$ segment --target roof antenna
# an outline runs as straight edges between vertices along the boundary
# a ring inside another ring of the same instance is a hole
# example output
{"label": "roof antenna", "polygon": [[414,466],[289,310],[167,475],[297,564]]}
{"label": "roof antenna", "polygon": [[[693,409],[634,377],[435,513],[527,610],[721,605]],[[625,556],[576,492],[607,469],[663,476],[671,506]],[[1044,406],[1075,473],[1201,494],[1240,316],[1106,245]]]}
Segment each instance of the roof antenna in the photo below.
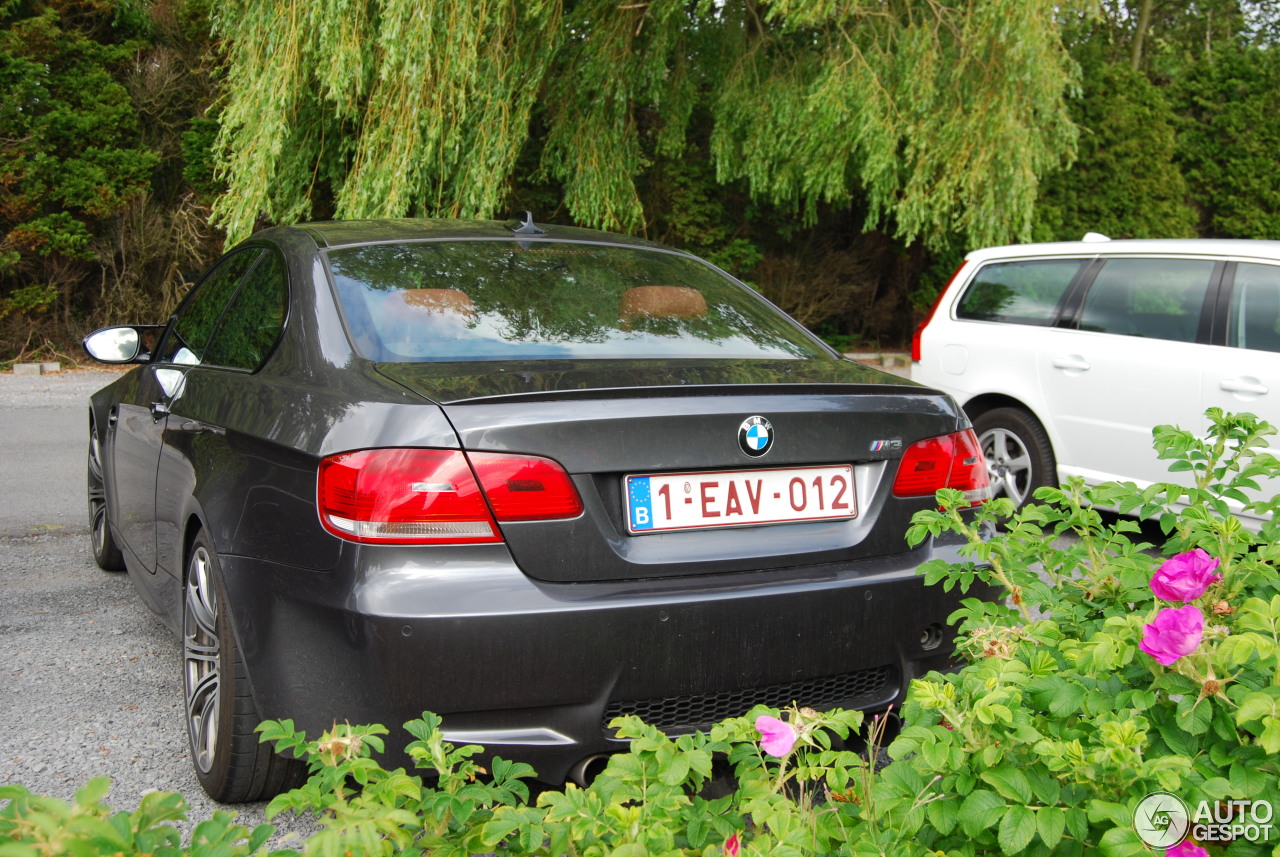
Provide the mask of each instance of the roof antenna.
{"label": "roof antenna", "polygon": [[[515,225],[508,224],[508,228],[514,233],[520,235],[545,234],[545,230],[539,227],[534,223],[532,212],[527,210],[522,213],[523,217],[523,221]],[[520,214],[515,218],[520,222]]]}

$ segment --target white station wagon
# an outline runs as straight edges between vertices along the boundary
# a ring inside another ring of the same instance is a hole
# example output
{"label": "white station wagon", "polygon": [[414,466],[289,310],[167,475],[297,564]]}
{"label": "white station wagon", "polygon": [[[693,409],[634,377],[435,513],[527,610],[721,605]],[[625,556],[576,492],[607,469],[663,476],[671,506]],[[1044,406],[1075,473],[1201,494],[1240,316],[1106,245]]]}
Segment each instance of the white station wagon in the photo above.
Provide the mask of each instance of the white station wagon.
{"label": "white station wagon", "polygon": [[1169,480],[1168,462],[1158,460],[1152,447],[1152,427],[1162,423],[1203,430],[1207,407],[1252,413],[1280,426],[1280,241],[1220,240],[1111,240],[1091,232],[1083,241],[996,247],[970,252],[917,332],[913,344],[913,379],[950,393],[969,415],[980,438],[996,494],[1023,504],[1036,487],[1079,475],[1089,484],[1129,479],[1140,484]]}

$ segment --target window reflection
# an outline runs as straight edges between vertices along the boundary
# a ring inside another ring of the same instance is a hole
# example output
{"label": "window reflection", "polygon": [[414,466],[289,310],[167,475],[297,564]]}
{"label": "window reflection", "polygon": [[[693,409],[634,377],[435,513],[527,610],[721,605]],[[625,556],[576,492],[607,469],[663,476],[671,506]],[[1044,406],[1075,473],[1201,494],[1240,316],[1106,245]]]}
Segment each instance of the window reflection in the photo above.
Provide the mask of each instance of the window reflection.
{"label": "window reflection", "polygon": [[647,249],[567,242],[538,242],[526,248],[513,241],[446,241],[373,245],[332,251],[327,257],[349,332],[363,356],[380,361],[397,362],[580,358],[700,357],[786,359],[826,357],[824,352],[761,300],[710,267],[684,255]]}

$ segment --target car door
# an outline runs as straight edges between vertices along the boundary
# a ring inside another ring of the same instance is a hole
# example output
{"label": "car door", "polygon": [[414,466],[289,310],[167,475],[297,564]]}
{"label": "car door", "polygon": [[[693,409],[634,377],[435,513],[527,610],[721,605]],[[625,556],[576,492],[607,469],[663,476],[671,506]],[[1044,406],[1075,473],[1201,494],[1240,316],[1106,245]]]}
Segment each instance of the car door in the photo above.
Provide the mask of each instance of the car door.
{"label": "car door", "polygon": [[[260,404],[263,397],[252,376],[270,355],[282,332],[287,308],[288,288],[284,260],[275,250],[252,254],[257,258],[218,317],[196,364],[184,368],[182,395],[173,400],[159,461],[156,485],[156,526],[159,565],[177,576],[181,574],[184,524],[201,471],[218,471],[218,479],[234,483],[231,472],[263,467],[261,458],[254,458],[257,440],[237,430],[235,416]],[[228,502],[228,490],[221,487],[212,490],[218,504]]]}
{"label": "car door", "polygon": [[199,282],[170,322],[151,363],[142,368],[134,399],[120,404],[112,446],[118,508],[118,530],[127,547],[149,573],[157,569],[156,495],[158,470],[169,412],[174,401],[181,396],[187,369],[198,364],[214,328],[237,284],[261,251],[255,249],[229,254]]}
{"label": "car door", "polygon": [[1169,480],[1168,463],[1157,458],[1152,445],[1152,428],[1159,423],[1198,427],[1202,423],[1200,394],[1204,345],[1196,341],[1207,337],[1208,325],[1202,321],[1206,297],[1224,265],[1210,260],[1186,258],[1108,258],[1089,286],[1078,312],[1076,330],[1048,330],[1038,354],[1038,371],[1047,408],[1054,416],[1058,431],[1059,474],[1065,477],[1078,474],[1091,484],[1112,480],[1131,480],[1143,483]]}
{"label": "car door", "polygon": [[[1241,261],[1235,264],[1224,281],[1221,300],[1224,313],[1220,313],[1213,345],[1205,348],[1202,358],[1201,410],[1216,406],[1228,412],[1250,412],[1280,427],[1280,265]],[[1280,479],[1262,485],[1261,497],[1268,498],[1280,493]]]}

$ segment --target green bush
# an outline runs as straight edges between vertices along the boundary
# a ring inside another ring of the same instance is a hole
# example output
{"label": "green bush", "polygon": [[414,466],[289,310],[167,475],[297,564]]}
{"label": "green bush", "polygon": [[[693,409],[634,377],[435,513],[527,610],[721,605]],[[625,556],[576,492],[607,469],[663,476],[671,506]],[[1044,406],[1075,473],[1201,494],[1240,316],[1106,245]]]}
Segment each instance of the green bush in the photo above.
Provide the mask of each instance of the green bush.
{"label": "green bush", "polygon": [[[861,712],[757,709],[695,735],[670,738],[633,717],[614,722],[631,750],[613,756],[589,787],[544,792],[529,804],[529,766],[496,759],[488,772],[472,761],[481,748],[447,744],[432,713],[404,725],[414,738],[407,750],[421,774],[383,768],[370,754],[383,749],[384,727],[339,725],[311,742],[287,721],[262,724],[262,739],[309,760],[312,776],[306,786],[273,799],[267,814],[314,813],[323,828],[303,846],[306,855],[610,855],[986,855],[1150,855],[1135,828],[1135,810],[1144,795],[1164,791],[1220,814],[1245,800],[1280,803],[1280,591],[1275,521],[1251,532],[1231,512],[1263,478],[1280,477],[1280,462],[1264,449],[1274,429],[1252,417],[1211,410],[1208,436],[1167,426],[1155,428],[1155,448],[1190,485],[1110,484],[1088,490],[1078,481],[1036,492],[1041,503],[1017,511],[1004,499],[962,516],[958,492],[939,492],[939,510],[918,513],[907,537],[913,543],[948,530],[966,536],[971,562],[927,564],[921,571],[932,584],[965,591],[977,580],[999,584],[1009,596],[1001,604],[966,598],[953,618],[968,666],[914,682],[903,715],[907,724],[887,749],[893,761],[878,770],[873,764],[886,721],[877,717],[866,730],[871,752],[853,753],[840,741],[865,726]],[[170,825],[185,809],[177,795],[149,795],[135,813],[112,813],[100,804],[106,781],[93,781],[72,806],[12,786],[0,788],[0,857],[54,854],[238,855],[263,849],[271,826],[248,831],[223,812],[198,827],[186,851]],[[1250,842],[1238,833],[1234,841],[1179,844],[1169,854],[1280,854],[1275,841]],[[1158,521],[1165,544],[1157,551],[1134,519],[1103,516],[1100,506]],[[727,794],[709,789],[715,759],[724,759],[734,774]],[[1274,499],[1252,505],[1270,519],[1280,502]]]}

